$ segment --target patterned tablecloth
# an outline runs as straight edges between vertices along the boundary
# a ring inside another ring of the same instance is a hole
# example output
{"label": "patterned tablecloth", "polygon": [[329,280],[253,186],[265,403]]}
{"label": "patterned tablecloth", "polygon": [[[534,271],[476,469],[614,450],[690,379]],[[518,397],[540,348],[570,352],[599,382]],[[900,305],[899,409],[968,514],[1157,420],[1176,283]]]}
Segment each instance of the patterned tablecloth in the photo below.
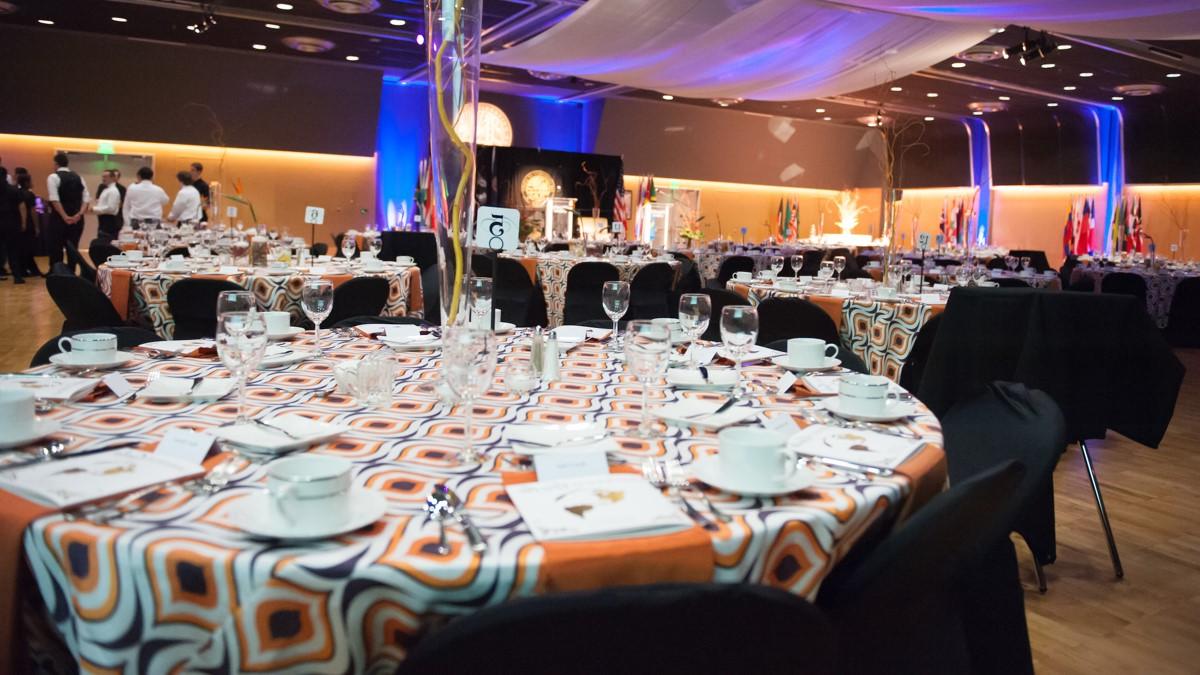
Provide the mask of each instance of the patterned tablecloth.
{"label": "patterned tablecloth", "polygon": [[1172,303],[1176,287],[1182,280],[1200,275],[1194,272],[1174,271],[1151,271],[1141,267],[1131,267],[1125,268],[1108,266],[1098,269],[1081,265],[1074,268],[1071,279],[1072,283],[1087,278],[1092,279],[1095,292],[1100,292],[1101,282],[1104,276],[1113,273],[1130,273],[1140,275],[1147,285],[1146,308],[1149,315],[1160,329],[1167,327]]}
{"label": "patterned tablecloth", "polygon": [[662,262],[670,265],[677,274],[680,267],[679,262],[672,258],[656,259],[640,259],[628,258],[617,261],[610,259],[597,257],[575,258],[552,254],[544,254],[535,256],[510,256],[520,261],[528,270],[532,265],[536,265],[537,280],[541,286],[546,300],[549,328],[562,325],[564,312],[567,278],[571,268],[582,262],[606,262],[616,267],[622,280],[631,281],[638,271],[649,264]]}
{"label": "patterned tablecloth", "polygon": [[[402,352],[398,395],[389,410],[363,409],[346,397],[329,393],[332,365],[379,349],[378,343],[347,338],[326,349],[326,359],[258,374],[249,388],[254,416],[267,417],[286,410],[351,427],[340,439],[310,450],[353,461],[357,484],[386,494],[387,516],[369,528],[322,542],[294,544],[249,539],[230,518],[236,503],[263,488],[265,468],[243,462],[226,491],[200,497],[175,487],[152,494],[147,507],[103,526],[53,515],[38,518],[24,532],[25,553],[47,615],[85,672],[391,672],[423,625],[517,597],[567,590],[672,580],[764,583],[813,599],[827,573],[876,520],[902,518],[944,487],[945,469],[939,422],[924,408],[906,424],[925,441],[892,478],[861,479],[826,471],[816,486],[783,498],[745,498],[712,491],[713,500],[735,519],[711,532],[697,527],[677,533],[598,542],[538,543],[507,497],[505,484],[532,480],[532,473],[510,462],[501,427],[516,422],[550,423],[591,419],[606,425],[619,443],[618,455],[634,465],[648,457],[689,463],[717,449],[715,434],[663,427],[662,440],[644,441],[623,435],[639,422],[641,387],[617,367],[603,346],[581,346],[563,360],[560,380],[524,396],[493,390],[476,403],[475,441],[487,450],[482,465],[461,465],[455,456],[462,432],[459,415],[437,399],[429,386],[440,360],[435,352]],[[211,428],[232,420],[236,406],[229,402],[205,404],[118,402],[108,395],[89,403],[62,405],[50,413],[81,448],[127,438],[155,441],[172,427]],[[488,541],[485,552],[473,553],[458,527],[449,527],[451,553],[436,554],[437,525],[426,518],[421,506],[438,481],[458,492]],[[210,359],[144,360],[128,370],[135,384],[153,370],[184,377],[222,372]],[[762,394],[755,402],[765,416],[799,412],[814,400]],[[654,384],[650,396],[655,406],[685,397],[720,399],[724,394],[680,392]],[[772,365],[746,368],[748,375],[769,387],[782,372]],[[524,333],[501,344],[501,358],[528,348]]]}
{"label": "patterned tablecloth", "polygon": [[[989,270],[989,278],[993,281],[997,279],[1016,279],[1024,282],[1033,288],[1043,288],[1055,290],[1062,290],[1061,280],[1057,273],[1025,275],[1007,270]],[[926,270],[926,277],[933,280],[950,285],[954,285],[952,275],[944,271]]]}
{"label": "patterned tablecloth", "polygon": [[945,304],[930,304],[918,302],[880,301],[867,298],[844,298],[790,291],[782,291],[775,287],[758,284],[748,285],[729,281],[726,287],[746,297],[754,306],[771,297],[807,299],[822,308],[834,321],[845,344],[863,360],[872,374],[883,375],[897,382],[905,362],[914,347],[917,334],[930,318],[944,311]]}
{"label": "patterned tablecloth", "polygon": [[[742,256],[751,257],[754,261],[754,268],[755,272],[770,268],[770,260],[774,255],[761,252],[751,252],[741,253],[729,252],[701,251],[696,258],[698,269],[703,281],[714,280],[718,278],[720,267],[722,263],[726,258],[734,256]],[[783,255],[787,257],[800,250],[788,249]]]}
{"label": "patterned tablecloth", "polygon": [[[139,318],[148,322],[156,333],[167,338],[173,337],[174,323],[167,304],[167,290],[178,280],[192,276],[200,278],[227,279],[253,291],[261,309],[269,311],[289,311],[296,320],[302,318],[301,299],[304,279],[313,276],[299,273],[281,274],[267,274],[263,268],[242,268],[237,274],[163,272],[156,269],[115,269],[103,264],[98,270],[98,286],[112,301],[118,312],[124,318]],[[383,276],[389,280],[389,295],[382,314],[387,316],[422,315],[422,294],[419,268],[410,266],[405,268],[393,267],[384,272],[372,273],[354,271],[319,275],[332,281],[335,287],[356,276]]]}

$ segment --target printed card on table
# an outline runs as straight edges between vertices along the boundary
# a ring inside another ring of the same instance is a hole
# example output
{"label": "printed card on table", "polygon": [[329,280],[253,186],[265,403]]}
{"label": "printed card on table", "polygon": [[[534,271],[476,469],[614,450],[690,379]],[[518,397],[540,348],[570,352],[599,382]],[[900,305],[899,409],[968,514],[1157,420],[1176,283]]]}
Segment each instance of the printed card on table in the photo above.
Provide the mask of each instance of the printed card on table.
{"label": "printed card on table", "polygon": [[507,486],[509,497],[529,526],[534,537],[540,541],[599,539],[609,539],[627,535],[634,536],[685,529],[693,525],[683,512],[640,476],[613,474],[602,477],[593,476]]}

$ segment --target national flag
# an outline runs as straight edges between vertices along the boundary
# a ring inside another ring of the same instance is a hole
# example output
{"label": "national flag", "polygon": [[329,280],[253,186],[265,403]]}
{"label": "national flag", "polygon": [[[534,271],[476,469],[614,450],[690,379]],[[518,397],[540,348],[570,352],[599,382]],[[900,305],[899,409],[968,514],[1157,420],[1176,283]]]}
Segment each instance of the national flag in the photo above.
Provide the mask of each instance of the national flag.
{"label": "national flag", "polygon": [[943,198],[943,202],[939,221],[938,230],[944,242],[946,240],[947,228],[947,200]]}
{"label": "national flag", "polygon": [[1065,224],[1063,229],[1062,244],[1064,257],[1070,256],[1073,250],[1076,233],[1074,221],[1073,207],[1069,207]]}
{"label": "national flag", "polygon": [[791,239],[795,240],[799,238],[800,221],[798,197],[794,196],[791,201],[791,216],[790,227]]}
{"label": "national flag", "polygon": [[648,176],[647,201],[651,202],[655,202],[657,197],[657,191],[655,186],[653,173]]}
{"label": "national flag", "polygon": [[1085,198],[1083,202],[1083,208],[1074,249],[1075,255],[1085,255],[1090,251],[1094,224],[1093,221],[1093,210],[1090,200]]}
{"label": "national flag", "polygon": [[793,215],[792,214],[792,204],[790,198],[783,208],[783,214],[780,225],[778,230],[781,240],[787,240],[789,228],[791,225]]}
{"label": "national flag", "polygon": [[784,198],[781,196],[777,212],[776,227],[777,230],[782,232],[785,225],[784,208]]}
{"label": "national flag", "polygon": [[622,233],[625,233],[628,225],[629,215],[629,208],[626,199],[627,194],[623,188],[618,187],[615,193],[613,211],[613,218],[614,222],[620,223]]}

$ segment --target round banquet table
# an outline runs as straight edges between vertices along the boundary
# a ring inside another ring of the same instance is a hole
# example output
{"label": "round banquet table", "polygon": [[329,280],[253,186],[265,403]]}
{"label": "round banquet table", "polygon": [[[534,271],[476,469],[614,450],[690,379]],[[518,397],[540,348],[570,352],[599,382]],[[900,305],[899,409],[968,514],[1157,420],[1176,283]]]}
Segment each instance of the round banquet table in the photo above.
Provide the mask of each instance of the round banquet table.
{"label": "round banquet table", "polygon": [[[712,531],[697,527],[673,533],[591,542],[537,542],[506,495],[506,485],[534,480],[534,473],[513,462],[501,430],[505,424],[593,420],[604,425],[620,447],[615,455],[629,463],[609,469],[635,471],[644,459],[677,460],[684,466],[718,448],[714,433],[659,425],[663,438],[647,442],[628,435],[639,422],[641,387],[619,368],[604,344],[577,346],[562,362],[560,379],[523,396],[495,388],[475,403],[474,441],[485,450],[483,463],[464,465],[456,458],[463,430],[457,410],[440,401],[430,386],[441,358],[436,351],[401,351],[397,395],[388,410],[367,409],[332,391],[332,365],[379,350],[380,344],[363,338],[340,337],[325,341],[325,359],[256,374],[248,391],[254,417],[267,417],[285,411],[351,427],[342,437],[308,451],[343,457],[354,464],[355,483],[386,494],[388,515],[368,528],[324,541],[294,544],[250,539],[229,516],[236,502],[263,489],[265,467],[239,460],[231,483],[216,495],[197,495],[176,487],[149,494],[141,509],[103,525],[43,512],[23,528],[25,555],[36,583],[26,595],[44,606],[27,615],[49,617],[42,634],[59,637],[79,663],[104,671],[391,672],[423,625],[521,596],[624,584],[680,581],[769,584],[812,600],[829,571],[866,532],[904,518],[944,487],[946,472],[938,420],[923,407],[904,424],[921,440],[893,477],[866,478],[822,469],[817,485],[781,498],[746,498],[711,490],[711,498],[734,519]],[[51,413],[80,449],[130,437],[151,445],[171,428],[209,429],[233,420],[236,404],[118,402],[109,393],[85,402],[59,405]],[[437,527],[421,509],[438,481],[457,491],[488,542],[485,552],[473,553],[459,527],[448,526],[450,554],[436,554]],[[804,427],[799,412],[817,399],[772,393],[781,369],[762,362],[744,372],[763,386],[753,401],[761,417],[791,414]],[[135,385],[155,371],[181,376],[223,374],[219,363],[201,358],[139,361],[125,370]],[[687,398],[723,400],[724,394],[680,391],[653,384],[653,406]],[[527,332],[501,340],[500,360],[528,350]],[[213,455],[206,463],[210,469],[225,458]]]}
{"label": "round banquet table", "polygon": [[167,290],[178,280],[186,278],[200,278],[229,280],[254,292],[260,308],[267,311],[289,311],[295,320],[302,318],[301,298],[304,280],[318,276],[331,280],[335,287],[354,277],[379,276],[389,280],[389,295],[383,311],[384,316],[422,316],[422,295],[419,267],[388,264],[382,272],[366,272],[356,264],[337,266],[331,264],[320,270],[291,268],[285,274],[262,268],[238,267],[234,270],[202,272],[161,270],[157,267],[115,268],[105,264],[98,267],[97,282],[100,288],[111,300],[119,315],[126,319],[138,319],[149,324],[157,334],[169,339],[173,336],[174,324],[167,302]]}
{"label": "round banquet table", "polygon": [[621,280],[632,281],[637,272],[648,265],[655,263],[668,263],[677,274],[680,268],[679,262],[673,258],[640,258],[624,257],[615,259],[602,257],[585,257],[579,258],[556,253],[545,253],[532,256],[507,254],[505,256],[519,261],[533,275],[536,269],[536,281],[541,285],[546,303],[549,328],[563,324],[567,279],[570,269],[582,262],[603,262],[611,264],[618,269]]}
{"label": "round banquet table", "polygon": [[1176,288],[1181,281],[1185,279],[1200,276],[1200,272],[1193,269],[1167,269],[1155,270],[1134,266],[1125,267],[1115,266],[1105,266],[1100,268],[1078,265],[1072,270],[1071,283],[1087,278],[1092,280],[1094,292],[1100,292],[1103,277],[1115,273],[1131,273],[1142,277],[1146,284],[1146,310],[1159,328],[1166,328],[1169,322],[1170,312]]}

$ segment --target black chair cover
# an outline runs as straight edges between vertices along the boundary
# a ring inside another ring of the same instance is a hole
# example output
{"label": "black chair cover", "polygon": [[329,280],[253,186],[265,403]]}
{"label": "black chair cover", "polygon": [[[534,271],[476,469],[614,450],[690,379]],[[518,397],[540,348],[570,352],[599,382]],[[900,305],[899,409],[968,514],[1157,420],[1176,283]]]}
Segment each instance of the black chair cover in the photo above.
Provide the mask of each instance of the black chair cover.
{"label": "black chair cover", "polygon": [[108,261],[108,257],[122,253],[121,249],[114,245],[108,239],[98,238],[90,242],[88,250],[88,256],[91,260],[93,265],[98,267]]}
{"label": "black chair cover", "polygon": [[1028,256],[1031,260],[1031,265],[1039,272],[1043,272],[1052,268],[1048,261],[1045,251],[1039,250],[1026,250],[1016,249],[1010,251],[1010,255],[1019,258]]}
{"label": "black chair cover", "polygon": [[432,325],[441,325],[440,286],[440,275],[437,264],[427,268],[423,268],[421,273],[423,302],[423,309],[425,320]]}
{"label": "black chair cover", "polygon": [[[824,582],[817,604],[827,609],[840,634],[850,639],[841,640],[841,673],[973,673],[967,617],[976,609],[968,606],[969,590],[1007,585],[1007,595],[1021,592],[1016,574],[1009,578],[970,579],[978,564],[987,561],[1001,545],[1009,524],[1005,520],[1012,491],[1024,473],[1019,462],[1007,462],[966,480],[937,496],[862,557],[845,559]],[[1024,654],[1025,668],[1007,672],[1032,672],[1027,641]],[[1024,629],[1023,612],[1018,615]],[[862,643],[870,635],[870,646]],[[1023,660],[1013,655],[1013,662]]]}
{"label": "black chair cover", "polygon": [[643,267],[636,273],[631,282],[630,311],[626,318],[641,319],[649,319],[665,317],[673,317],[677,315],[677,307],[669,307],[671,289],[675,280],[675,271],[668,263],[652,263]]}
{"label": "black chair cover", "polygon": [[673,310],[677,304],[677,299],[679,295],[698,292],[703,286],[697,264],[685,254],[677,252],[670,253],[680,264],[677,280],[674,289],[676,302],[667,301]]}
{"label": "black chair cover", "polygon": [[1021,534],[1040,563],[1049,564],[1055,560],[1055,520],[1053,494],[1053,473],[1059,458],[1067,444],[1065,420],[1059,407],[1049,395],[1017,383],[997,382],[989,385],[981,395],[955,405],[941,419],[950,483],[954,485],[980,473],[1005,460],[1018,460],[1027,468],[1024,477],[1011,496],[1013,511],[1010,515],[1010,529]]}
{"label": "black chair cover", "polygon": [[98,326],[80,330],[66,331],[43,344],[35,354],[30,363],[30,368],[50,364],[50,356],[60,353],[58,342],[62,337],[83,333],[92,333],[96,332],[113,334],[117,337],[118,349],[125,350],[149,342],[162,339],[152,331],[142,328],[117,325],[115,326]]}
{"label": "black chair cover", "polygon": [[1170,344],[1177,347],[1200,347],[1200,278],[1189,278],[1180,281],[1175,290],[1171,305],[1168,324],[1165,335]]}
{"label": "black chair cover", "polygon": [[1102,276],[1100,289],[1102,293],[1121,294],[1131,296],[1138,299],[1143,309],[1146,305],[1147,289],[1145,281],[1140,275],[1126,272],[1114,272]]}
{"label": "black chair cover", "polygon": [[[802,673],[819,675],[836,673],[836,636],[820,610],[791,593],[761,585],[711,584],[666,584],[649,586],[613,587],[596,591],[560,593],[513,600],[468,614],[420,640],[399,668],[399,675],[434,675],[493,672],[529,675],[627,675],[681,673]],[[534,635],[545,637],[531,644]]]}
{"label": "black chair cover", "polygon": [[171,249],[167,251],[166,256],[167,258],[171,258],[172,256],[179,255],[185,257],[190,257],[190,253],[187,246],[178,246]]}
{"label": "black chair cover", "polygon": [[334,295],[333,308],[326,322],[329,326],[351,317],[380,315],[387,302],[390,290],[388,279],[381,277],[357,277],[346,281],[335,288]]}
{"label": "black chair cover", "polygon": [[323,242],[315,242],[310,249],[310,254],[314,257],[325,255],[328,255],[329,248],[327,244]]}
{"label": "black chair cover", "polygon": [[1077,267],[1079,262],[1077,256],[1073,255],[1068,255],[1064,260],[1063,264],[1058,271],[1062,289],[1067,289],[1071,284],[1071,277],[1075,268]]}
{"label": "black chair cover", "polygon": [[1123,295],[1039,292],[1033,289],[957,288],[952,291],[919,389],[919,398],[941,417],[957,402],[971,398],[995,380],[1018,382],[1048,393],[1061,408],[1067,421],[1067,436],[1071,441],[1103,438],[1108,428],[1153,448],[1158,445],[1170,421],[1183,377],[1183,367],[1135,299]]}
{"label": "black chair cover", "polygon": [[69,266],[79,268],[79,276],[89,282],[95,285],[97,278],[97,274],[96,269],[87,262],[75,246],[71,241],[64,241],[65,257]]}
{"label": "black chair cover", "polygon": [[[841,367],[854,372],[866,374],[870,373],[864,361],[856,354],[839,341],[835,343],[839,345],[839,352],[837,357],[841,362]],[[787,339],[772,342],[765,345],[767,348],[787,353]]]}
{"label": "black chair cover", "polygon": [[[101,327],[121,326],[126,322],[120,317],[109,298],[92,283],[73,274],[53,272],[46,279],[46,287],[52,299],[65,318],[62,328],[63,333]],[[55,263],[58,270],[63,270],[62,263]]]}
{"label": "black chair cover", "polygon": [[1023,280],[1018,278],[1004,277],[1000,277],[991,280],[996,283],[998,287],[1005,288],[1031,288],[1030,284]]}
{"label": "black chair cover", "polygon": [[[988,260],[986,267],[990,270],[1008,270],[1004,256],[995,256]],[[944,259],[937,259],[937,264],[941,265],[944,267],[948,265],[956,265],[960,264],[958,260],[948,259],[946,263],[940,262]]]}
{"label": "black chair cover", "polygon": [[216,331],[216,303],[218,295],[224,291],[242,291],[246,289],[231,281],[219,279],[201,279],[189,278],[179,280],[168,289],[167,296],[168,306],[174,321],[173,338],[180,339],[214,338]]}
{"label": "black chair cover", "polygon": [[392,261],[401,256],[411,256],[422,271],[437,265],[437,246],[435,233],[430,232],[384,231],[380,233],[382,246],[380,256],[382,260]]}
{"label": "black chair cover", "polygon": [[827,252],[824,259],[832,261],[835,256],[844,256],[846,263],[841,275],[841,279],[864,278],[871,278],[869,274],[858,265],[857,258],[852,254],[848,248],[833,248]]}
{"label": "black chair cover", "polygon": [[720,322],[721,314],[724,307],[732,305],[750,305],[749,301],[737,293],[731,291],[718,289],[706,289],[701,292],[709,296],[711,308],[711,318],[707,329],[701,337],[705,340],[721,342]]}
{"label": "black chair cover", "polygon": [[800,276],[816,276],[820,269],[820,264],[824,259],[824,250],[815,249],[804,251],[802,266],[800,272]]}
{"label": "black chair cover", "polygon": [[728,281],[733,277],[736,272],[754,272],[754,259],[748,256],[740,255],[727,256],[721,263],[716,280],[709,280],[708,287],[717,290],[724,290]]}
{"label": "black chair cover", "polygon": [[552,243],[548,243],[543,251],[550,252],[565,251],[569,250],[569,244],[565,242],[556,242]]}
{"label": "black chair cover", "polygon": [[350,328],[365,324],[415,325],[422,326],[430,326],[427,322],[422,319],[411,317],[373,316],[356,316],[341,320],[330,326],[335,329]]}
{"label": "black chair cover", "polygon": [[[543,326],[547,324],[545,299],[541,287],[534,283],[525,267],[518,261],[510,258],[500,257],[496,258],[493,253],[483,253],[477,252],[472,255],[472,267],[475,275],[493,278],[493,307],[501,311],[502,320],[511,322],[520,327]],[[494,260],[497,266],[492,268]]]}
{"label": "black chair cover", "polygon": [[582,262],[572,267],[568,272],[564,308],[564,324],[573,325],[591,319],[607,318],[602,305],[602,292],[603,284],[608,281],[616,281],[620,279],[617,268],[606,262]]}
{"label": "black chair cover", "polygon": [[929,318],[919,331],[912,349],[904,363],[898,383],[908,391],[915,394],[919,391],[920,383],[932,349],[941,320],[941,314]]}
{"label": "black chair cover", "polygon": [[840,344],[837,327],[833,320],[817,305],[807,300],[798,298],[770,298],[758,304],[759,328],[757,343],[762,345],[791,338],[804,337],[821,339],[828,343]]}

